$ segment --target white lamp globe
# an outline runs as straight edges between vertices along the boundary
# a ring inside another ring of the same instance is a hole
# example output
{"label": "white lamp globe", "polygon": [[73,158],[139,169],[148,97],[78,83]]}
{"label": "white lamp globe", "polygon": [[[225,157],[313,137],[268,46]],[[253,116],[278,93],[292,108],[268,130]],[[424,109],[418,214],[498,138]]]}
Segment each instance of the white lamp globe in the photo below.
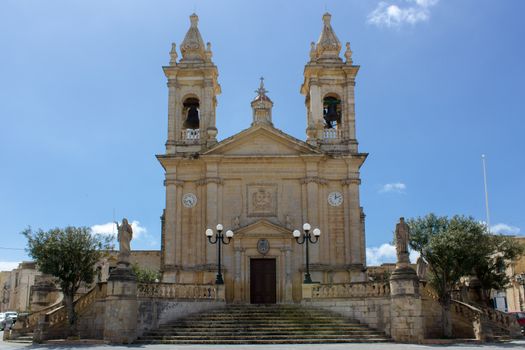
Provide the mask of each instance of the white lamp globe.
{"label": "white lamp globe", "polygon": [[228,238],[232,238],[234,235],[233,231],[232,230],[228,230],[226,233],[226,237]]}
{"label": "white lamp globe", "polygon": [[311,229],[311,225],[309,223],[305,223],[303,226],[303,230],[308,231]]}
{"label": "white lamp globe", "polygon": [[213,236],[213,230],[208,228],[205,232],[206,236],[209,237]]}
{"label": "white lamp globe", "polygon": [[299,230],[294,230],[293,233],[293,237],[295,238],[299,238],[301,233],[300,232]]}
{"label": "white lamp globe", "polygon": [[222,231],[223,229],[223,225],[222,224],[218,224],[216,227],[216,228],[218,231]]}
{"label": "white lamp globe", "polygon": [[313,233],[315,237],[319,237],[321,234],[321,230],[319,228],[315,228],[313,231]]}

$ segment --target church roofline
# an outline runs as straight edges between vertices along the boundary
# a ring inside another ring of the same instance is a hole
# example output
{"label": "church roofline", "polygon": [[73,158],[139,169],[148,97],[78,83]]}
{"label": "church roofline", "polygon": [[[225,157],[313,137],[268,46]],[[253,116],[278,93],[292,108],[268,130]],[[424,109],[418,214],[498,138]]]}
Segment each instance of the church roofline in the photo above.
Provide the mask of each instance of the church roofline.
{"label": "church roofline", "polygon": [[[298,139],[270,125],[261,124],[257,124],[243,130],[238,133],[231,136],[221,141],[203,153],[201,155],[209,155],[226,146],[233,143],[238,140],[238,139],[262,129],[295,144],[304,150],[316,154],[322,155],[323,153],[314,147],[310,145],[304,141]],[[275,157],[275,154],[270,156]]]}

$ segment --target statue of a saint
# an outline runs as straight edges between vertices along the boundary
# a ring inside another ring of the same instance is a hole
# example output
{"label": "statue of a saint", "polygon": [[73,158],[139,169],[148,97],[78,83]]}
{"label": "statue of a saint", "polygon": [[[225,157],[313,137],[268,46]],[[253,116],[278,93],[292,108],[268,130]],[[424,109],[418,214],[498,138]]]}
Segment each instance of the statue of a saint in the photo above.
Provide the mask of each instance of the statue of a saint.
{"label": "statue of a saint", "polygon": [[410,264],[408,248],[409,234],[410,236],[409,230],[409,226],[405,222],[403,217],[401,217],[399,223],[396,224],[395,237],[396,242],[397,264]]}
{"label": "statue of a saint", "polygon": [[130,242],[132,238],[133,234],[131,225],[129,224],[127,219],[124,217],[120,226],[117,221],[115,222],[117,226],[118,234],[117,238],[119,242],[119,260],[125,262],[129,262],[130,250]]}

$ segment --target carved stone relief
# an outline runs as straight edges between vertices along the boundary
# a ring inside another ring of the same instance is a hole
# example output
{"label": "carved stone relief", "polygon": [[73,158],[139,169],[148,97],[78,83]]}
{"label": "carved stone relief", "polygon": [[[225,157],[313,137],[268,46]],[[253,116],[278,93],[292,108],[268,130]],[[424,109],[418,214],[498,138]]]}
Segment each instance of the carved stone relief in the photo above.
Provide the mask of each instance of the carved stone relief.
{"label": "carved stone relief", "polygon": [[252,217],[265,216],[277,216],[277,185],[272,184],[268,185],[247,185],[247,210],[248,216]]}

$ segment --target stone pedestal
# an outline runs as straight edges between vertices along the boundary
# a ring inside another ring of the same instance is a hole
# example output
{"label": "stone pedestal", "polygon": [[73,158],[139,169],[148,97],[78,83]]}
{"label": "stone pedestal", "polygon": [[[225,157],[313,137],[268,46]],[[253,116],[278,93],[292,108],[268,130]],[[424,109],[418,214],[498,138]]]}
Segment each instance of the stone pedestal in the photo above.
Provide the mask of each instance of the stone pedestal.
{"label": "stone pedestal", "polygon": [[105,309],[104,336],[104,340],[118,344],[129,344],[136,340],[137,336],[137,315],[138,311],[137,290],[137,284],[136,277],[128,265],[123,265],[119,263],[118,267],[112,271],[108,279],[107,286],[107,293]]}
{"label": "stone pedestal", "polygon": [[416,343],[420,343],[424,337],[424,319],[422,313],[422,303],[419,291],[419,280],[415,271],[407,265],[403,265],[397,267],[390,277],[391,303],[391,336],[395,342]]}

